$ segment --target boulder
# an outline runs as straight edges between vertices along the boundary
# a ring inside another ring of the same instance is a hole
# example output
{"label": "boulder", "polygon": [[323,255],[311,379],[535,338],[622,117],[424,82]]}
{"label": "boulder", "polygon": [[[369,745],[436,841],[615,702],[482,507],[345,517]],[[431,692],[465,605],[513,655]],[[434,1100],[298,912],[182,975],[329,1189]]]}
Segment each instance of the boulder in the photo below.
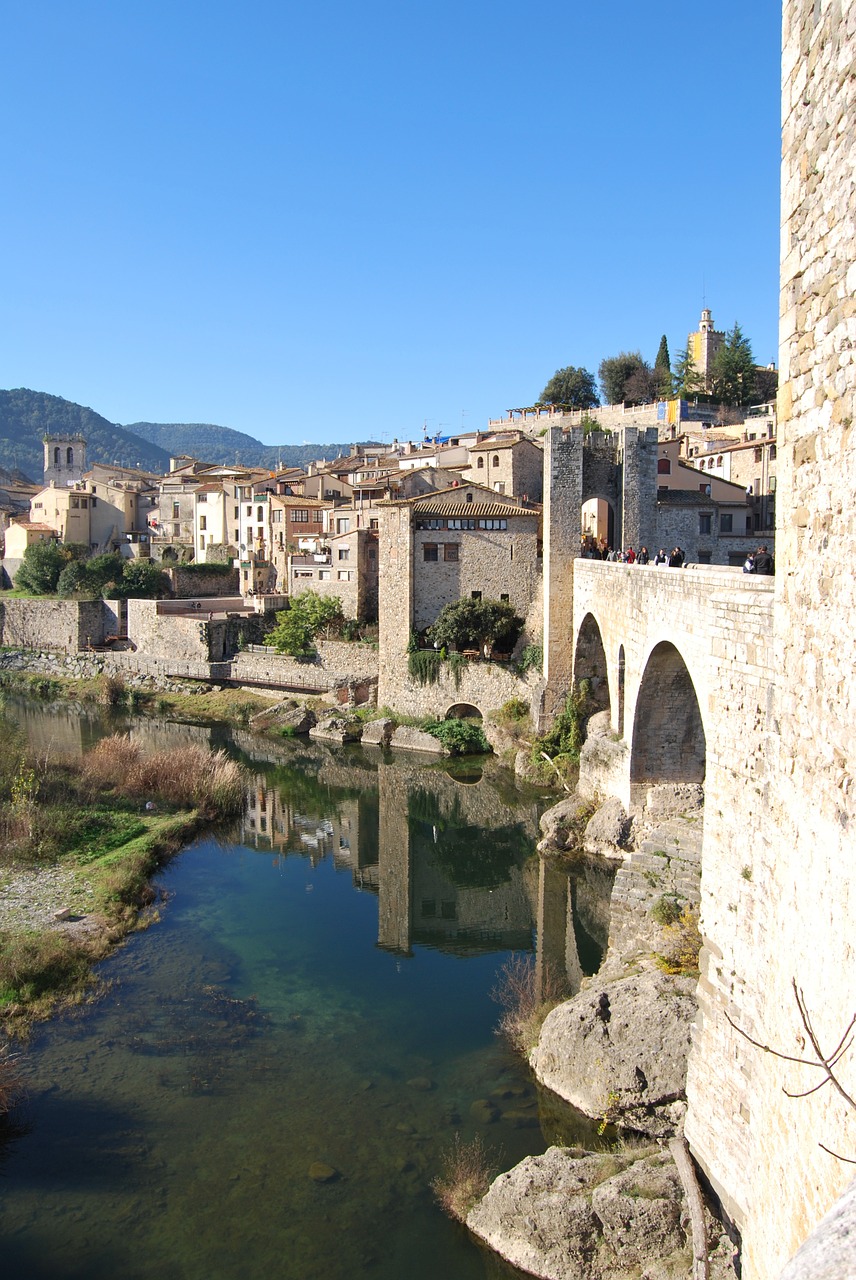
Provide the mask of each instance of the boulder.
{"label": "boulder", "polygon": [[540,1082],[592,1118],[606,1118],[625,1128],[659,1137],[671,1135],[685,1112],[684,1094],[691,1025],[697,1009],[694,979],[668,975],[652,970],[603,984],[594,984],[552,1011],[544,1022],[537,1045],[530,1055],[530,1063]]}
{"label": "boulder", "polygon": [[616,797],[610,797],[593,815],[586,826],[583,839],[583,846],[586,852],[611,857],[624,858],[622,847],[628,836],[630,823],[622,802]]}
{"label": "boulder", "polygon": [[540,817],[540,827],[543,837],[538,846],[538,852],[548,852],[558,850],[564,850],[577,847],[590,810],[576,792],[550,808]]}
{"label": "boulder", "polygon": [[411,726],[398,726],[394,731],[390,740],[390,747],[427,752],[439,755],[448,755],[449,753],[442,745],[438,739],[423,731]]}
{"label": "boulder", "polygon": [[309,730],[309,737],[314,740],[332,742],[340,744],[359,741],[362,733],[362,726],[359,722],[353,721],[337,715],[327,715]]}
{"label": "boulder", "polygon": [[395,727],[395,721],[385,718],[381,718],[372,721],[365,725],[361,740],[363,744],[371,744],[383,747],[388,747]]}
{"label": "boulder", "polygon": [[316,716],[313,712],[292,698],[288,698],[255,714],[249,721],[250,729],[261,730],[272,728],[285,729],[296,735],[306,734],[316,724]]}
{"label": "boulder", "polygon": [[662,1151],[639,1156],[629,1153],[590,1154],[573,1149],[552,1147],[541,1156],[530,1157],[495,1180],[482,1200],[470,1211],[465,1221],[470,1230],[513,1265],[544,1280],[600,1280],[605,1276],[645,1275],[646,1280],[666,1280],[667,1276],[689,1275],[692,1261],[682,1187],[671,1157]]}

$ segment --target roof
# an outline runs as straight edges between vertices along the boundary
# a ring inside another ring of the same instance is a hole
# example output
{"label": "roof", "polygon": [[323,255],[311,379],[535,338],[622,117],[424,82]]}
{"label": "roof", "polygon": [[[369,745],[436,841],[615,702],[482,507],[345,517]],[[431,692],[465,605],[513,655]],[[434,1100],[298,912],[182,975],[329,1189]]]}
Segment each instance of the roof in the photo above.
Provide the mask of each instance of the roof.
{"label": "roof", "polygon": [[9,527],[18,526],[30,530],[46,532],[53,534],[57,532],[54,527],[43,523],[20,520],[12,520]]}
{"label": "roof", "polygon": [[[432,511],[439,505],[449,505],[462,509],[463,515],[472,510],[474,506],[497,505],[514,515],[538,513],[540,505],[524,503],[505,496],[504,501],[499,498],[495,490],[478,482],[472,481],[461,485],[455,483],[447,488],[433,493],[419,495],[409,498],[384,499],[378,502],[378,506],[403,506],[407,505],[421,509],[430,507]],[[467,502],[464,495],[468,493],[473,494],[473,501]]]}
{"label": "roof", "polygon": [[523,444],[529,445],[540,449],[541,445],[533,441],[523,437],[519,437],[512,439],[488,439],[469,446],[470,453],[481,452],[491,452],[506,449],[510,449]]}
{"label": "roof", "polygon": [[478,501],[468,502],[450,498],[447,493],[421,499],[413,506],[416,514],[440,515],[446,517],[519,517],[524,516],[537,517],[538,511],[501,501]]}
{"label": "roof", "polygon": [[309,508],[325,510],[331,510],[335,504],[330,500],[317,499],[295,495],[271,494],[270,496],[273,501],[284,506],[304,509]]}

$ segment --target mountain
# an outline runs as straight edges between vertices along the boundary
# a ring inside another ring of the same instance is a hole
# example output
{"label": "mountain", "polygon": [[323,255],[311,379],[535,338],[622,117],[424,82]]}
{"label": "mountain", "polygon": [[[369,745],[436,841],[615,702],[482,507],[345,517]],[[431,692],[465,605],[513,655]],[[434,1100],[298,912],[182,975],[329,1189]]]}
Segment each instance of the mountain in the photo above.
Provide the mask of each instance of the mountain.
{"label": "mountain", "polygon": [[136,422],[124,428],[174,454],[187,454],[212,464],[256,466],[272,469],[280,467],[301,466],[321,458],[332,459],[350,452],[351,443],[313,444],[270,446],[249,435],[230,428],[211,424],[161,424],[145,422]]}
{"label": "mountain", "polygon": [[45,434],[81,434],[87,441],[87,463],[102,462],[134,466],[160,473],[169,469],[169,453],[157,445],[106,419],[91,409],[50,394],[21,388],[12,390],[0,390],[0,465],[9,468],[20,468],[37,481],[43,476],[43,450],[42,439]]}

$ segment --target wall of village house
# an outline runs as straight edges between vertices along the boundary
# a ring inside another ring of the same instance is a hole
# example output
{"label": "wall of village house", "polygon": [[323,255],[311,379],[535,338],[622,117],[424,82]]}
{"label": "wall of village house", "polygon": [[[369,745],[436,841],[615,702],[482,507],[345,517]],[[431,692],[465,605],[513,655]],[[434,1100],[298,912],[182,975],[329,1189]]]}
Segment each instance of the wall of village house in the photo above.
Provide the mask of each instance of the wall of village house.
{"label": "wall of village house", "polygon": [[[747,515],[745,508],[734,508],[731,513],[735,534],[721,534],[721,508],[694,497],[692,501],[685,504],[673,501],[657,503],[657,533],[654,545],[648,547],[651,557],[662,546],[668,554],[675,545],[682,547],[687,562],[701,562],[702,556],[710,557],[703,562],[717,565],[742,564],[748,552],[757,549],[758,537],[753,531],[745,532]],[[710,516],[711,534],[700,533],[700,517],[703,513]]]}
{"label": "wall of village house", "polygon": [[[498,600],[505,594],[519,616],[526,617],[535,594],[541,590],[541,561],[538,554],[536,517],[508,519],[508,530],[413,530],[414,579],[413,600],[413,627],[420,631],[432,624],[444,606],[479,591],[483,597]],[[437,548],[437,561],[425,560],[425,546]],[[447,560],[447,547],[454,547],[457,560]]]}
{"label": "wall of village house", "polygon": [[92,644],[102,644],[105,635],[115,631],[115,611],[102,601],[69,601],[50,599],[13,599],[0,602],[0,646],[16,648],[74,653]]}
{"label": "wall of village house", "polygon": [[[830,1086],[796,1099],[820,1081],[821,1073],[758,1051],[728,1025],[726,1014],[754,1038],[797,1058],[813,1057],[795,1002],[792,982],[801,988],[821,1045],[830,1052],[853,1016],[856,955],[853,921],[856,911],[854,733],[853,619],[856,614],[856,523],[852,515],[856,476],[856,233],[856,173],[852,166],[856,48],[856,7],[833,0],[785,0],[783,42],[783,133],[777,563],[775,625],[777,683],[767,712],[743,746],[744,777],[708,800],[702,885],[702,1007],[690,1062],[687,1134],[694,1154],[734,1211],[743,1233],[743,1274],[750,1280],[776,1274],[852,1178],[854,1169],[822,1148],[854,1158],[854,1113]],[[836,1068],[846,1091],[856,1092],[856,1056],[851,1048]]]}

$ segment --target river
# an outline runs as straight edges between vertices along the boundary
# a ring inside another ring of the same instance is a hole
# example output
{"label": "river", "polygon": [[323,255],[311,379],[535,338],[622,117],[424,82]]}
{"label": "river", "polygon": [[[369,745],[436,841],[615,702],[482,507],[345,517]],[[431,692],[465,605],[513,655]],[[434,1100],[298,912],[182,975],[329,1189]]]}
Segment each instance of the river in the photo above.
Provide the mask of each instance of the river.
{"label": "river", "polygon": [[[306,1280],[461,1280],[514,1275],[437,1209],[429,1186],[457,1132],[464,1141],[480,1135],[500,1169],[557,1141],[597,1143],[595,1127],[535,1087],[527,1069],[493,1033],[499,1011],[491,996],[503,965],[514,951],[563,966],[573,987],[598,965],[608,926],[609,874],[551,871],[532,853],[545,800],[493,764],[463,768],[356,747],[341,749],[254,740],[246,734],[138,720],[121,724],[145,745],[201,739],[239,755],[252,774],[246,813],[239,826],[194,842],[160,875],[158,918],[99,967],[108,989],[94,1004],[40,1028],[24,1049],[29,1091],[20,1132],[0,1150],[2,1267],[9,1280],[244,1280],[258,1276]],[[83,750],[114,726],[67,710],[16,703],[11,710],[33,741],[53,751]],[[337,1172],[328,1182],[314,1178],[321,1164]]]}

